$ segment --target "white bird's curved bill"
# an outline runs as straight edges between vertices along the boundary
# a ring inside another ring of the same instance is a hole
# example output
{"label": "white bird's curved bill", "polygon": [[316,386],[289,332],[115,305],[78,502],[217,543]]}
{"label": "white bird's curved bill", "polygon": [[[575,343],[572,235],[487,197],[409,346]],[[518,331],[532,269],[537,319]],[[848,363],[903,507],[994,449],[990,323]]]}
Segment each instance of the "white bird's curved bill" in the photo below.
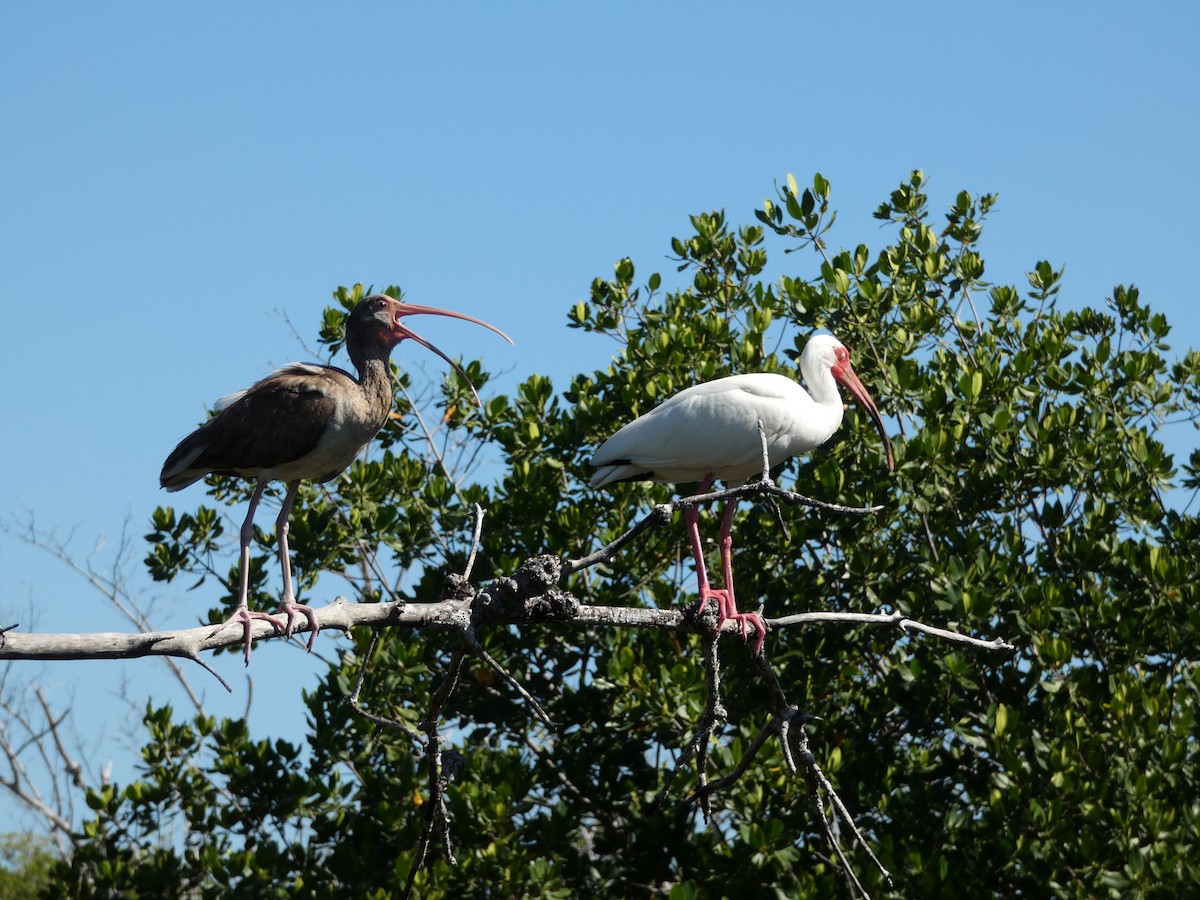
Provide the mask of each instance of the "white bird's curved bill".
{"label": "white bird's curved bill", "polygon": [[846,387],[855,398],[867,411],[883,440],[885,448],[888,471],[894,471],[895,466],[892,448],[881,417],[877,407],[869,393],[856,374],[847,358],[842,366],[834,366],[832,370],[833,375],[842,385]]}

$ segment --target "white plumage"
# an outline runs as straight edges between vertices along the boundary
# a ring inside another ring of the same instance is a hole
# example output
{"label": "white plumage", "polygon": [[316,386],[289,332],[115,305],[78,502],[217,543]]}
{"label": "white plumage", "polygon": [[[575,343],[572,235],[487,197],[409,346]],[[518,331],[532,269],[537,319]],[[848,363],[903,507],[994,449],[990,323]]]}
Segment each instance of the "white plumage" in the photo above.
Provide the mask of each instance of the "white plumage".
{"label": "white plumage", "polygon": [[834,377],[843,382],[879,424],[877,408],[851,368],[847,351],[832,335],[822,334],[809,339],[801,356],[801,370],[812,394],[787,376],[765,373],[735,375],[689,387],[619,430],[599,448],[590,463],[598,468],[591,481],[594,487],[625,480],[651,480],[669,483],[683,483],[711,479],[734,483],[761,472],[761,445],[757,423],[761,419],[766,433],[771,467],[823,444],[840,428],[845,408]]}
{"label": "white plumage", "polygon": [[[619,481],[645,479],[673,483],[700,481],[710,474],[722,481],[741,481],[761,470],[761,446],[757,422],[763,420],[772,467],[793,455],[824,443],[840,425],[842,409],[840,400],[835,408],[821,407],[794,381],[782,375],[759,373],[732,376],[697,385],[680,392],[649,413],[628,424],[602,445],[591,462],[599,467],[591,482],[595,487]],[[803,411],[802,415],[793,415],[794,409]]]}
{"label": "white plumage", "polygon": [[[762,446],[757,422],[763,422],[771,468],[793,456],[814,449],[829,440],[842,424],[844,407],[837,383],[841,383],[864,406],[883,438],[889,471],[894,467],[891,448],[877,407],[853,370],[847,350],[833,335],[819,334],[810,339],[801,354],[800,367],[809,391],[783,375],[764,373],[735,375],[689,387],[625,426],[601,445],[590,462],[597,469],[590,482],[596,487],[627,480],[650,480],[669,483],[700,482],[702,493],[717,479],[736,486],[762,470]],[[730,558],[733,500],[722,522],[721,543],[725,590],[709,589],[695,510],[688,510],[687,520],[697,566],[701,608],[710,596],[718,601],[719,619],[733,618],[741,622],[743,634],[748,623],[760,633],[755,652],[759,651],[766,630],[757,614],[738,614],[734,600]]]}

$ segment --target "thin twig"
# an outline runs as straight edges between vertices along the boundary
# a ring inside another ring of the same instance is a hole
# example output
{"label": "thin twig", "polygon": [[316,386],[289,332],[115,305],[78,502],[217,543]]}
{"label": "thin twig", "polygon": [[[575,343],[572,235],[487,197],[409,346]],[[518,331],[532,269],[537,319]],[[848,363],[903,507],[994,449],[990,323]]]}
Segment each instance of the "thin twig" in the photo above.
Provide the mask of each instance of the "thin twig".
{"label": "thin twig", "polygon": [[728,713],[720,699],[720,671],[718,647],[719,632],[713,631],[705,644],[705,667],[707,674],[707,696],[706,707],[685,752],[679,755],[673,768],[667,776],[650,808],[657,808],[664,803],[677,776],[688,758],[694,758],[696,762],[697,779],[700,787],[691,797],[701,796],[701,812],[707,822],[710,818],[711,809],[707,791],[702,794],[707,784],[708,745],[714,732],[727,721]]}
{"label": "thin twig", "polygon": [[898,612],[888,613],[821,612],[809,612],[789,615],[765,620],[773,628],[818,622],[832,622],[854,624],[896,626],[903,630],[914,630],[950,641],[967,644],[986,651],[1013,652],[1016,646],[1000,638],[984,640],[951,630],[928,625],[907,617]]}
{"label": "thin twig", "polygon": [[485,650],[472,633],[466,632],[462,636],[472,650],[517,693],[527,703],[534,714],[544,725],[553,730],[558,728],[535,699],[508,670],[496,660]]}
{"label": "thin twig", "polygon": [[[806,760],[805,777],[812,809],[823,830],[827,842],[831,846],[852,889],[857,891],[864,897],[870,900],[870,896],[861,883],[841,846],[841,842],[825,811],[825,806],[821,796],[822,783],[828,784],[807,747],[807,736],[801,732],[801,756]],[[806,764],[811,759],[812,765]]]}
{"label": "thin twig", "polygon": [[486,511],[479,503],[474,503],[475,521],[470,552],[462,576],[464,580],[469,582],[471,573],[476,559],[478,549],[480,545],[481,535],[483,523]]}
{"label": "thin twig", "polygon": [[631,528],[605,547],[586,556],[565,561],[562,574],[567,575],[610,559],[623,547],[652,526],[662,527],[669,523],[674,513],[692,506],[757,495],[762,495],[777,498],[790,505],[800,505],[832,512],[855,515],[868,515],[883,511],[884,506],[855,507],[832,503],[780,488],[769,478],[734,487],[675,499],[670,503],[657,505]]}
{"label": "thin twig", "polygon": [[354,689],[346,701],[353,711],[378,727],[403,733],[420,749],[424,749],[425,741],[422,735],[402,720],[384,717],[370,712],[362,705],[359,699],[369,665],[380,639],[381,633],[377,628],[372,634],[357,675]]}
{"label": "thin twig", "polygon": [[[122,526],[121,537],[117,542],[110,575],[102,574],[91,562],[98,551],[99,546],[81,562],[67,551],[67,543],[58,538],[57,530],[38,530],[31,511],[22,530],[10,527],[7,523],[0,525],[0,529],[30,546],[49,554],[97,590],[142,634],[155,631],[150,616],[129,589],[122,571],[122,561],[128,559],[130,521],[128,516]],[[171,657],[164,657],[164,661],[185,692],[196,711],[203,714],[204,706],[181,667]],[[227,691],[232,691],[230,685],[207,664],[193,656],[192,660],[198,663],[218,680]]]}
{"label": "thin twig", "polygon": [[824,806],[820,799],[818,788],[826,794],[837,813],[850,829],[855,840],[863,849],[885,880],[889,888],[894,884],[891,873],[884,867],[855,823],[848,810],[815,759],[809,747],[806,733],[800,728],[797,748],[805,768],[812,798],[827,835],[846,871],[864,896],[869,896],[861,884],[843,853],[824,812]]}
{"label": "thin twig", "polygon": [[446,677],[432,696],[422,729],[425,733],[425,752],[430,774],[430,790],[429,807],[403,896],[408,899],[411,895],[417,873],[424,866],[434,826],[441,823],[446,859],[451,865],[455,864],[450,843],[448,814],[444,801],[444,785],[442,781],[442,739],[438,730],[442,708],[457,685],[461,672],[465,655],[463,650],[455,650],[452,656]]}
{"label": "thin twig", "polygon": [[697,789],[685,802],[689,804],[698,800],[703,804],[707,804],[711,795],[737,782],[748,769],[750,764],[757,755],[771,735],[778,732],[778,716],[774,716],[759,732],[747,747],[734,769],[722,777],[707,783],[701,782]]}

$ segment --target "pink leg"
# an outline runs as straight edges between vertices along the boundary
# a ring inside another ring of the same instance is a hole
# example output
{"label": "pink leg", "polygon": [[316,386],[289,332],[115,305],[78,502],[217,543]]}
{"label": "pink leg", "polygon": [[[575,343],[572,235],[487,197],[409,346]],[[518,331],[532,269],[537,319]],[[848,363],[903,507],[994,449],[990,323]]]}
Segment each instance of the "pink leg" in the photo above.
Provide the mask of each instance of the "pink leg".
{"label": "pink leg", "polygon": [[736,507],[736,498],[728,502],[722,521],[720,532],[720,548],[725,589],[724,593],[726,604],[722,614],[723,619],[733,619],[739,623],[743,638],[747,640],[747,622],[751,625],[758,634],[754,650],[755,657],[760,653],[765,637],[766,629],[759,613],[741,613],[737,611],[733,582],[732,561],[732,528]]}
{"label": "pink leg", "polygon": [[[718,631],[725,618],[726,600],[725,591],[710,589],[702,542],[699,532],[699,510],[694,505],[684,511],[685,522],[690,536],[697,573],[699,599],[695,612],[701,613],[710,598],[716,600],[718,612]],[[700,483],[697,493],[706,493],[714,480],[714,476],[710,474]]]}
{"label": "pink leg", "polygon": [[307,618],[311,631],[307,647],[310,652],[314,641],[319,631],[316,613],[307,606],[295,602],[292,584],[288,535],[290,529],[289,518],[299,486],[299,481],[294,481],[289,484],[276,524],[279,547],[279,555],[283,576],[283,593],[280,604],[280,612],[287,614],[286,636],[290,638],[294,627],[296,615],[300,614]]}
{"label": "pink leg", "polygon": [[240,536],[240,572],[238,605],[233,615],[211,632],[214,636],[231,625],[238,624],[242,626],[244,633],[244,663],[248,665],[250,657],[253,624],[256,619],[269,622],[277,633],[285,625],[273,616],[259,612],[251,612],[248,608],[248,582],[249,550],[253,535],[253,519],[267,482],[260,479],[251,498],[247,515],[241,527]]}

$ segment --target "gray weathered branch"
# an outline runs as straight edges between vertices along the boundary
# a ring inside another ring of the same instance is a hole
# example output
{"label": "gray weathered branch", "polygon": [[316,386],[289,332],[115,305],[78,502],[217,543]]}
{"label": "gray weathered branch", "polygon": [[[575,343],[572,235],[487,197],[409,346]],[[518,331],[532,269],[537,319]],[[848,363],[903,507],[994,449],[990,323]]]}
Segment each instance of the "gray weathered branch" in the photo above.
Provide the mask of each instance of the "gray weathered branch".
{"label": "gray weathered branch", "polygon": [[[427,603],[355,603],[341,597],[315,611],[319,628],[347,632],[356,627],[382,628],[447,629],[464,633],[479,625],[550,624],[588,628],[598,626],[653,628],[689,633],[708,633],[708,625],[688,609],[655,609],[585,605],[557,586],[568,565],[550,555],[531,558],[511,577],[496,579],[476,593],[458,577],[448,578],[443,600]],[[23,633],[14,627],[0,631],[0,660],[127,659],[154,656],[186,658],[203,664],[201,653],[241,643],[241,628],[216,629],[212,624],[179,630],[132,633],[53,634]],[[896,613],[809,612],[765,620],[769,630],[813,624],[892,626],[901,634],[912,630],[988,651],[1012,652],[1012,645],[1000,639],[985,640],[914,621]],[[279,637],[268,623],[256,622],[252,628],[255,641]],[[736,622],[725,622],[724,632],[738,633]],[[309,628],[305,622],[296,628],[298,634]]]}

